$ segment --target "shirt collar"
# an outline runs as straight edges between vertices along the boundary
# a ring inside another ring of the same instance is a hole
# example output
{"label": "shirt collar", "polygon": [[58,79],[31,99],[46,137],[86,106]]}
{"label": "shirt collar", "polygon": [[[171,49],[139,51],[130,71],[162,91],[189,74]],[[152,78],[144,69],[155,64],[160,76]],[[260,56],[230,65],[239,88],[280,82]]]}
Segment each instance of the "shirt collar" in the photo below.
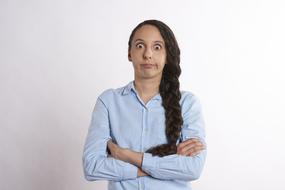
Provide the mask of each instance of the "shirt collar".
{"label": "shirt collar", "polygon": [[[126,86],[125,86],[123,90],[122,95],[126,95],[130,93],[131,92],[133,92],[137,95],[138,94],[134,86],[134,81],[129,82]],[[162,99],[160,95],[161,94],[158,94],[156,95],[151,99],[160,100]]]}

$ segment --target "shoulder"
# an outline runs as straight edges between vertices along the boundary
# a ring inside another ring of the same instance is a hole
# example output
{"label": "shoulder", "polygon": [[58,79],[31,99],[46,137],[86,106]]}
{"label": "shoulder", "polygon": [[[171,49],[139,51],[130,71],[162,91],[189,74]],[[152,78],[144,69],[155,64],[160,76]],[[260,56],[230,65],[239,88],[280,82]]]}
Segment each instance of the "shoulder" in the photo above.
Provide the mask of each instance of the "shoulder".
{"label": "shoulder", "polygon": [[104,104],[108,104],[107,103],[115,100],[122,95],[123,92],[125,88],[125,85],[124,87],[112,88],[107,89],[100,93],[98,97],[98,99],[102,101]]}
{"label": "shoulder", "polygon": [[108,89],[107,89],[102,92],[101,93],[98,97],[98,98],[102,100],[106,100],[112,97],[112,95],[113,97],[115,92],[113,91],[116,89],[110,88]]}
{"label": "shoulder", "polygon": [[181,96],[180,103],[183,104],[187,102],[191,103],[200,102],[200,100],[197,96],[197,95],[190,91],[181,91]]}

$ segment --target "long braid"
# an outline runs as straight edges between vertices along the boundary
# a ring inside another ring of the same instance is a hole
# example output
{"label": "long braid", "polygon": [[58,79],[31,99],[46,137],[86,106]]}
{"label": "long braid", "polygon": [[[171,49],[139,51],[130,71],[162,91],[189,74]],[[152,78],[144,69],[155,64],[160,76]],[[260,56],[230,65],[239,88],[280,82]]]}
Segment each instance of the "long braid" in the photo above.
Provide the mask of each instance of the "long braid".
{"label": "long braid", "polygon": [[183,123],[183,119],[181,113],[181,107],[179,101],[181,97],[180,88],[179,77],[181,73],[180,62],[180,50],[177,42],[173,33],[169,27],[161,21],[153,20],[146,20],[138,25],[132,32],[129,41],[129,51],[131,47],[131,42],[135,33],[138,29],[144,25],[152,25],[158,28],[165,42],[166,51],[167,55],[166,59],[166,63],[164,67],[159,89],[160,94],[162,98],[162,105],[165,110],[165,132],[167,139],[167,144],[163,144],[150,148],[145,152],[150,153],[155,156],[156,155],[161,157],[172,154],[176,154],[177,150],[176,143],[180,135],[181,127]]}

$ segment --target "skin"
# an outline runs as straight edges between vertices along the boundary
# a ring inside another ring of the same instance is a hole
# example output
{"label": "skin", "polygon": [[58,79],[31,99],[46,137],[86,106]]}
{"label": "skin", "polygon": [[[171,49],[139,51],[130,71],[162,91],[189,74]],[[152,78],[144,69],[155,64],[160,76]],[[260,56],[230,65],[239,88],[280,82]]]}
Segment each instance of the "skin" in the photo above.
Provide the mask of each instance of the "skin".
{"label": "skin", "polygon": [[135,86],[141,99],[146,103],[154,96],[159,93],[159,85],[161,80],[162,74],[163,69],[166,61],[166,52],[165,48],[164,41],[159,31],[156,27],[150,25],[146,25],[137,30],[132,41],[130,50],[128,53],[128,59],[132,62],[134,70]]}
{"label": "skin", "polygon": [[[144,102],[146,104],[154,96],[159,93],[159,85],[161,80],[163,68],[164,68],[166,60],[166,53],[165,44],[163,39],[158,29],[151,25],[145,25],[137,30],[135,34],[131,44],[131,48],[128,52],[128,58],[130,62],[132,62],[134,70],[135,87],[140,97]],[[108,148],[111,152],[111,156],[115,158],[132,164],[138,166],[138,177],[149,175],[141,169],[143,157],[143,153],[134,151],[127,148],[123,148],[114,143],[112,140],[109,140],[107,144]],[[184,156],[194,156],[200,153],[205,148],[203,144],[197,139],[189,139],[177,145],[177,154]]]}

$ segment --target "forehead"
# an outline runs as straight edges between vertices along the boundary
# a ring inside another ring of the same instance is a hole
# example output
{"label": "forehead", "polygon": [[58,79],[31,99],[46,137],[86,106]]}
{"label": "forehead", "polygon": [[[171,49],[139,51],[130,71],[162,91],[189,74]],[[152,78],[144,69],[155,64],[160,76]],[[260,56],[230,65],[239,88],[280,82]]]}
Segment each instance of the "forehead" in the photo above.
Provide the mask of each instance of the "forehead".
{"label": "forehead", "polygon": [[145,25],[143,26],[136,31],[134,36],[133,41],[134,41],[138,39],[140,39],[146,41],[152,42],[153,41],[160,41],[164,42],[164,41],[161,35],[159,30],[155,26],[149,25]]}

